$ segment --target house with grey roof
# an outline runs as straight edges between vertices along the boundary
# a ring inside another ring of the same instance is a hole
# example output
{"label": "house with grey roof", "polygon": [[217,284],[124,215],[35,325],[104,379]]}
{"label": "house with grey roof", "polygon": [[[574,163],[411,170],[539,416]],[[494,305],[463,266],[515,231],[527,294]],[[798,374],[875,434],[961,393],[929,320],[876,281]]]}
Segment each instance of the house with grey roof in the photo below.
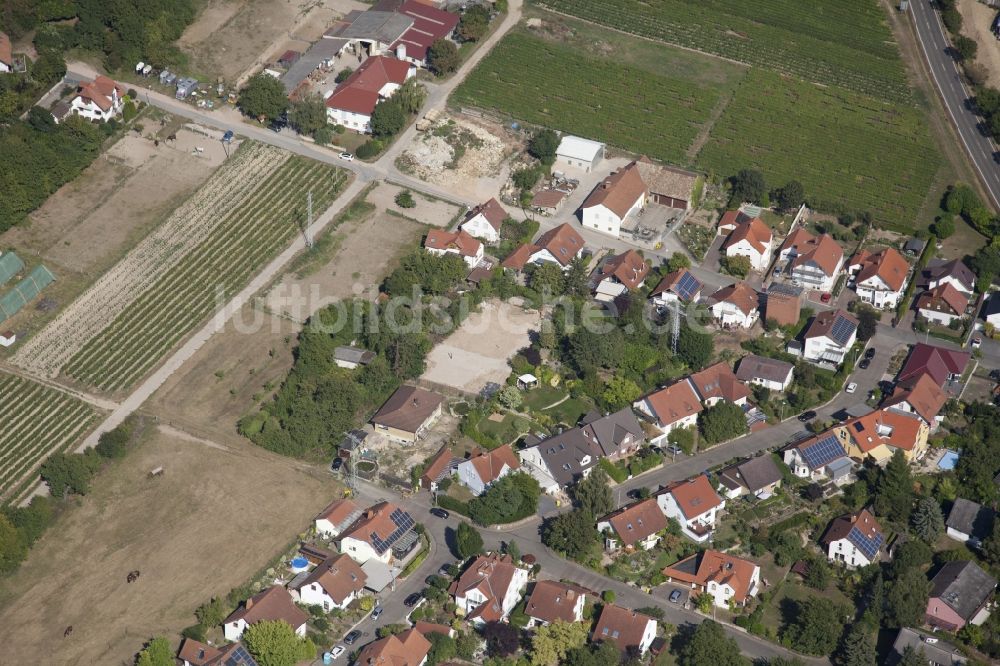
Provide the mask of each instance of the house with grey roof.
{"label": "house with grey roof", "polygon": [[967,659],[952,645],[944,642],[937,637],[922,633],[910,628],[901,628],[893,644],[893,649],[888,659],[889,666],[895,666],[901,663],[905,654],[910,651],[920,654],[925,663],[941,666],[958,666],[967,663]]}
{"label": "house with grey roof", "polygon": [[367,365],[376,357],[375,353],[361,348],[350,346],[337,346],[334,351],[334,361],[338,367],[349,369],[354,369],[362,365]]}
{"label": "house with grey roof", "polygon": [[592,443],[583,433],[582,428],[572,428],[517,452],[523,469],[538,481],[543,491],[552,495],[558,494],[566,487],[586,477],[599,460],[600,456]]}
{"label": "house with grey roof", "polygon": [[745,383],[750,383],[765,387],[771,390],[784,391],[790,386],[793,380],[794,365],[785,361],[751,354],[741,359],[736,372],[736,378]]}
{"label": "house with grey roof", "polygon": [[782,473],[776,462],[770,454],[765,454],[735,464],[720,471],[717,476],[720,493],[731,499],[747,494],[763,499],[767,498],[781,485]]}
{"label": "house with grey roof", "polygon": [[930,626],[953,632],[957,632],[968,623],[979,625],[983,624],[989,616],[987,605],[994,592],[997,581],[972,561],[953,561],[945,564],[934,577],[926,611],[925,622]]}
{"label": "house with grey roof", "polygon": [[645,441],[644,430],[630,407],[626,407],[618,411],[601,416],[595,411],[587,414],[581,421],[581,430],[585,438],[599,450],[599,455],[608,458],[613,462],[630,456],[636,453]]}
{"label": "house with grey roof", "polygon": [[984,540],[992,534],[996,514],[993,509],[963,498],[958,498],[954,501],[946,522],[946,533],[949,538],[978,548]]}

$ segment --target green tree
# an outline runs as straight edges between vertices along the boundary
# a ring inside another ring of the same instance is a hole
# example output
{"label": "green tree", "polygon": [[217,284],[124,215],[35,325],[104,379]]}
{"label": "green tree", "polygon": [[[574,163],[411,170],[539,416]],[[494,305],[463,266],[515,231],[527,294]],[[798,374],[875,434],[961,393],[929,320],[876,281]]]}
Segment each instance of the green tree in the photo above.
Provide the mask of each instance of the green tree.
{"label": "green tree", "polygon": [[469,6],[462,14],[457,29],[457,34],[462,40],[475,42],[482,38],[488,30],[490,19],[490,12],[486,7],[480,4]]}
{"label": "green tree", "polygon": [[974,60],[977,52],[977,45],[976,41],[963,35],[959,35],[953,39],[954,48],[960,59],[964,61],[969,60]]}
{"label": "green tree", "polygon": [[984,539],[982,546],[982,555],[992,566],[1000,566],[1000,519],[996,519],[994,523],[991,535]]}
{"label": "green tree", "polygon": [[551,350],[555,349],[558,343],[558,338],[553,324],[550,320],[546,319],[540,323],[539,338],[539,343],[542,348]]}
{"label": "green tree", "polygon": [[604,390],[601,395],[602,400],[607,407],[612,410],[617,410],[631,404],[642,395],[642,389],[633,381],[625,377],[615,376],[608,381]]}
{"label": "green tree", "polygon": [[550,164],[555,161],[557,149],[560,143],[560,137],[554,130],[548,129],[542,129],[535,132],[528,144],[528,153],[545,164]]}
{"label": "green tree", "polygon": [[576,509],[547,520],[543,527],[542,539],[544,544],[574,560],[581,561],[593,555],[600,538],[592,515],[586,511]]}
{"label": "green tree", "polygon": [[455,541],[456,551],[460,558],[466,559],[474,555],[481,554],[484,550],[484,543],[482,537],[476,529],[464,522],[460,522],[456,530]]}
{"label": "green tree", "polygon": [[508,385],[502,388],[497,394],[497,399],[500,403],[500,404],[509,409],[517,409],[522,403],[522,393],[516,387]]}
{"label": "green tree", "polygon": [[782,187],[775,191],[774,197],[780,209],[785,211],[796,209],[805,201],[805,195],[803,186],[798,180],[791,180]]}
{"label": "green tree", "polygon": [[840,647],[836,660],[837,666],[876,666],[877,660],[874,638],[864,624],[856,623],[846,635]]}
{"label": "green tree", "polygon": [[473,521],[480,525],[506,524],[520,520],[536,513],[541,490],[537,480],[524,472],[507,475],[491,485],[483,494],[473,499],[469,504],[469,514]]}
{"label": "green tree", "polygon": [[764,205],[768,191],[764,177],[760,171],[752,169],[743,169],[731,178],[731,190],[730,205],[737,205],[744,202]]}
{"label": "green tree", "polygon": [[932,231],[938,239],[944,239],[948,238],[954,234],[956,227],[954,220],[951,216],[941,216],[935,220],[932,226]]}
{"label": "green tree", "polygon": [[912,645],[908,645],[904,651],[898,666],[927,666],[929,661],[922,646],[917,651]]}
{"label": "green tree", "polygon": [[560,295],[564,293],[565,289],[565,276],[562,270],[557,264],[549,262],[545,262],[534,267],[531,271],[529,279],[529,286],[533,289],[541,294]]}
{"label": "green tree", "polygon": [[578,369],[582,370],[588,368],[614,368],[618,366],[622,359],[624,352],[624,338],[621,332],[616,329],[603,333],[593,330],[588,327],[579,327],[569,338],[569,349],[570,357]]}
{"label": "green tree", "polygon": [[712,620],[703,620],[694,630],[689,637],[679,648],[677,662],[679,666],[744,666],[746,662],[741,655],[739,648],[734,639],[726,635],[721,625]]}
{"label": "green tree", "polygon": [[396,196],[394,200],[397,205],[402,208],[407,209],[416,207],[416,202],[412,194],[409,190],[401,190]]}
{"label": "green tree", "polygon": [[889,584],[886,596],[886,618],[888,626],[897,627],[918,626],[922,623],[926,610],[931,584],[919,568],[910,568],[903,572],[893,583]]}
{"label": "green tree", "polygon": [[[34,497],[28,505],[23,507],[9,507],[3,512],[17,530],[26,546],[32,546],[52,523],[55,517],[54,502],[51,497],[39,495]],[[0,554],[0,559],[4,558]],[[1,546],[0,551],[4,550]]]}
{"label": "green tree", "polygon": [[98,455],[104,458],[113,459],[124,457],[127,451],[127,445],[130,439],[131,435],[130,429],[123,424],[112,430],[101,434],[95,449]]}
{"label": "green tree", "polygon": [[463,632],[456,637],[456,642],[457,656],[466,660],[470,660],[474,658],[475,654],[479,649],[481,645],[480,639],[472,632],[467,633]]}
{"label": "green tree", "polygon": [[668,443],[679,448],[685,453],[689,455],[694,451],[695,433],[695,428],[691,427],[687,428],[674,428],[668,435]]}
{"label": "green tree", "polygon": [[910,468],[902,451],[897,449],[879,476],[875,489],[875,494],[873,506],[878,515],[888,517],[893,520],[904,525],[908,523],[913,503],[913,482]]}
{"label": "green tree", "polygon": [[537,629],[532,639],[532,650],[530,662],[532,666],[554,666],[562,663],[568,652],[586,644],[588,639],[589,629],[584,623],[557,621]]}
{"label": "green tree", "polygon": [[440,663],[449,661],[457,656],[457,648],[455,640],[446,634],[442,634],[437,632],[428,632],[425,636],[431,644],[427,657],[427,666],[435,666]]}
{"label": "green tree", "polygon": [[721,401],[712,406],[705,409],[699,414],[698,421],[699,430],[704,440],[709,444],[714,444],[735,438],[748,432],[745,414],[740,406],[726,401]]}
{"label": "green tree", "polygon": [[316,658],[316,647],[310,639],[297,636],[291,626],[283,620],[264,620],[248,626],[243,635],[243,641],[248,651],[255,659],[260,666],[294,666],[299,662]]}
{"label": "green tree", "polygon": [[785,627],[782,639],[795,649],[806,654],[823,655],[832,654],[842,633],[844,620],[844,611],[827,598],[809,597],[796,603],[798,613],[793,615],[793,620]]}
{"label": "green tree", "polygon": [[579,509],[588,513],[592,517],[601,517],[611,512],[615,507],[606,472],[601,467],[595,467],[588,476],[577,483],[572,489],[573,500]]}
{"label": "green tree", "polygon": [[214,597],[210,601],[203,604],[195,610],[195,615],[198,620],[200,625],[207,628],[215,627],[221,625],[231,610],[225,600],[218,597]]}
{"label": "green tree", "polygon": [[680,326],[680,333],[677,348],[677,357],[692,370],[698,371],[707,366],[712,357],[714,350],[713,339],[711,335],[695,331],[685,323]]}
{"label": "green tree", "polygon": [[880,320],[881,315],[876,311],[867,307],[860,307],[856,314],[859,321],[857,332],[858,339],[864,342],[873,337],[877,331],[877,326]]}
{"label": "green tree", "polygon": [[21,535],[5,514],[0,513],[0,575],[7,574],[15,570],[27,555],[27,546]]}
{"label": "green tree", "polygon": [[573,259],[568,270],[565,275],[565,293],[575,296],[585,296],[589,293],[587,260],[581,257],[578,257]]}
{"label": "green tree", "polygon": [[436,75],[441,76],[455,71],[458,67],[460,63],[460,56],[457,48],[455,44],[449,40],[443,39],[437,39],[431,45],[428,50],[428,63],[430,68]]}
{"label": "green tree", "polygon": [[749,257],[739,255],[729,256],[723,258],[724,269],[731,275],[741,278],[745,278],[750,273],[752,266]]}
{"label": "green tree", "polygon": [[682,252],[678,251],[672,254],[666,265],[666,272],[673,272],[678,270],[690,268],[691,266],[691,261],[688,255]]}
{"label": "green tree", "polygon": [[923,497],[918,501],[911,517],[911,521],[914,532],[921,539],[930,544],[936,542],[945,529],[944,521],[940,505],[933,497]]}
{"label": "green tree", "polygon": [[354,70],[350,67],[346,67],[339,70],[335,78],[335,83],[341,83],[351,76]]}
{"label": "green tree", "polygon": [[893,559],[888,572],[889,577],[895,580],[900,578],[904,572],[910,569],[921,568],[930,563],[934,552],[925,542],[917,540],[908,540],[896,548]]}
{"label": "green tree", "polygon": [[53,497],[62,498],[67,492],[75,494],[85,495],[89,490],[89,483],[99,464],[99,459],[95,456],[84,454],[56,453],[49,457],[42,465],[40,469],[40,477],[48,484]]}
{"label": "green tree", "polygon": [[277,79],[262,72],[251,77],[241,91],[238,103],[239,107],[244,114],[253,118],[273,120],[282,114],[288,107],[288,99],[282,83]]}
{"label": "green tree", "polygon": [[407,123],[407,113],[399,102],[394,97],[382,100],[377,103],[372,113],[371,120],[372,135],[377,138],[393,137],[400,132]]}
{"label": "green tree", "polygon": [[169,642],[165,637],[156,637],[151,640],[142,651],[139,652],[136,662],[136,666],[173,666],[175,663],[174,655]]}
{"label": "green tree", "polygon": [[289,123],[301,134],[313,135],[318,129],[327,127],[327,118],[325,102],[322,97],[317,94],[312,94],[304,97],[292,103],[289,113]]}
{"label": "green tree", "polygon": [[826,589],[829,584],[830,578],[830,568],[827,560],[823,557],[812,557],[808,564],[808,569],[804,581],[808,586],[821,591]]}

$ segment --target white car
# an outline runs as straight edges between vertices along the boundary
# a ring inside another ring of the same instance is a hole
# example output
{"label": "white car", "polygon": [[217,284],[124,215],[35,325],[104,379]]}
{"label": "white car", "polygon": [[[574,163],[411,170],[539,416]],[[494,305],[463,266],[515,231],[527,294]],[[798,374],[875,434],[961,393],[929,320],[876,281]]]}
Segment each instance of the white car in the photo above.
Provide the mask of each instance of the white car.
{"label": "white car", "polygon": [[348,152],[343,152],[339,154],[340,158],[346,161],[354,161],[354,155]]}
{"label": "white car", "polygon": [[333,659],[336,659],[345,652],[346,648],[342,645],[338,645],[333,648],[330,654]]}
{"label": "white car", "polygon": [[982,338],[976,337],[978,338],[973,338],[971,342],[971,345],[973,349],[978,349],[981,347],[982,343]]}
{"label": "white car", "polygon": [[855,393],[858,387],[857,383],[853,382],[852,382],[847,385],[845,390],[847,394],[851,394]]}

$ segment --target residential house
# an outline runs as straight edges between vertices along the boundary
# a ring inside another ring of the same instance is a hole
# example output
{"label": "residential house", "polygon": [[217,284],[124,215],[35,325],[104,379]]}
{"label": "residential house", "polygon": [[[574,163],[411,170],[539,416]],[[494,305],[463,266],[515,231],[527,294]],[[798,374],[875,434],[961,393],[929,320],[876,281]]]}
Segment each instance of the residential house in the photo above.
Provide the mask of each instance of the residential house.
{"label": "residential house", "polygon": [[480,451],[458,465],[457,471],[459,482],[466,486],[474,496],[479,496],[494,482],[520,468],[520,464],[517,457],[509,444],[508,444],[489,451]]}
{"label": "residential house", "polygon": [[426,637],[430,634],[434,633],[444,635],[453,638],[455,637],[457,632],[451,626],[419,620],[414,623],[413,628],[421,634]]}
{"label": "residential house", "polygon": [[205,644],[190,638],[185,638],[178,651],[177,658],[184,666],[258,666],[256,660],[251,656],[242,643],[237,642],[218,647]]}
{"label": "residential house", "polygon": [[568,270],[572,262],[583,253],[584,241],[577,231],[569,223],[565,223],[544,233],[533,243],[521,245],[510,254],[501,264],[504,268],[521,271],[528,265],[539,265],[543,263],[554,263],[564,270]]}
{"label": "residential house", "polygon": [[12,44],[8,35],[0,30],[0,73],[11,73],[13,70]]}
{"label": "residential house", "polygon": [[827,550],[828,561],[841,563],[850,568],[865,567],[878,561],[886,540],[880,524],[866,507],[856,512],[838,517],[833,520],[819,543]]}
{"label": "residential house", "polygon": [[671,484],[655,494],[656,503],[663,515],[678,522],[684,535],[696,542],[703,543],[711,539],[719,513],[725,509],[725,500],[718,494],[706,475],[702,474],[692,478]]}
{"label": "residential house", "polygon": [[460,257],[471,268],[476,266],[483,260],[484,252],[482,243],[462,229],[455,232],[435,228],[429,231],[424,242],[424,247],[427,252],[435,256],[440,256],[454,255]]}
{"label": "residential house", "polygon": [[[853,418],[834,428],[841,436],[841,441],[846,442],[848,455],[852,458],[860,461],[868,457],[879,463],[886,463],[898,449],[909,462],[920,460],[926,453],[928,445],[929,426],[916,415],[901,410],[885,409],[878,409],[862,416]],[[846,439],[841,433],[841,429],[847,434]]]}
{"label": "residential house", "polygon": [[772,259],[773,232],[760,218],[752,218],[734,211],[729,211],[723,217],[735,213],[739,218],[733,230],[723,244],[721,248],[726,257],[743,256],[748,258],[752,269],[762,273],[766,271]]}
{"label": "residential house", "polygon": [[828,478],[846,480],[847,474],[841,471],[845,460],[848,464],[848,474],[851,468],[846,449],[846,432],[827,431],[789,446],[783,450],[783,460],[795,476],[806,479],[817,480]]}
{"label": "residential house", "polygon": [[477,624],[502,621],[506,619],[519,601],[527,585],[528,572],[514,564],[510,556],[505,554],[493,553],[476,557],[456,581],[449,587],[449,592],[454,598],[456,604],[467,620]]}
{"label": "residential house", "polygon": [[984,540],[992,535],[996,516],[996,512],[991,508],[963,498],[956,498],[948,515],[946,523],[946,533],[949,538],[979,548]]}
{"label": "residential house", "polygon": [[410,386],[400,386],[370,420],[376,429],[385,433],[389,438],[406,443],[414,443],[418,438],[441,414],[443,400],[442,396],[426,390]]}
{"label": "residential house", "polygon": [[701,293],[704,285],[687,269],[679,269],[665,275],[654,289],[650,292],[649,297],[655,306],[663,308],[678,302],[685,304],[697,302],[701,297]]}
{"label": "residential house", "polygon": [[339,367],[347,369],[355,369],[363,365],[368,365],[377,356],[374,352],[360,348],[351,346],[339,346],[334,349],[334,362]]}
{"label": "residential house", "polygon": [[630,407],[625,407],[618,411],[601,416],[598,412],[594,411],[585,415],[581,422],[581,431],[585,439],[591,446],[597,456],[606,458],[614,462],[630,457],[636,453],[645,441],[645,433],[641,425]]}
{"label": "residential house", "polygon": [[411,18],[414,24],[388,48],[397,58],[424,69],[429,67],[429,51],[432,44],[439,39],[449,40],[460,20],[460,16],[419,0],[406,0],[397,8],[396,13]]}
{"label": "residential house", "polygon": [[792,382],[794,374],[794,365],[785,361],[751,354],[740,359],[735,376],[740,382],[755,384],[776,391],[786,391]]}
{"label": "residential house", "polygon": [[305,579],[298,586],[299,601],[306,606],[320,605],[327,613],[333,609],[344,609],[357,598],[366,585],[367,575],[351,557],[341,554],[330,558],[313,569]]}
{"label": "residential house", "polygon": [[449,446],[446,444],[439,449],[427,464],[421,476],[421,486],[426,489],[432,492],[436,492],[438,485],[445,478],[449,477],[457,471],[458,465],[462,463],[459,459],[455,458]]}
{"label": "residential house", "polygon": [[759,499],[765,499],[769,497],[780,487],[783,477],[782,473],[774,459],[769,453],[765,454],[734,464],[718,472],[718,490],[729,499],[735,499],[743,495],[751,495]]}
{"label": "residential house", "polygon": [[649,498],[624,507],[597,520],[597,530],[605,535],[605,548],[610,551],[623,547],[628,550],[649,550],[659,542],[661,532],[669,526],[667,520],[654,498]]}
{"label": "residential house", "polygon": [[359,564],[364,564],[370,560],[376,560],[387,565],[406,556],[419,542],[418,536],[414,530],[415,522],[410,514],[397,505],[383,501],[365,510],[362,515],[339,536],[339,551],[347,554]]}
{"label": "residential house", "polygon": [[649,199],[652,203],[686,211],[691,209],[693,193],[699,178],[698,174],[674,167],[654,163],[645,156],[641,156],[636,162],[640,174],[649,191]]}
{"label": "residential house", "polygon": [[295,604],[289,592],[283,587],[277,585],[265,589],[249,598],[224,620],[224,635],[228,641],[239,641],[247,627],[261,621],[283,620],[289,624],[298,636],[306,636],[306,625],[309,615]]}
{"label": "residential house", "polygon": [[875,253],[862,250],[855,254],[849,263],[848,271],[854,278],[855,290],[862,302],[868,303],[877,308],[889,309],[896,307],[904,291],[909,273],[909,264],[898,251],[890,247]]}
{"label": "residential house", "polygon": [[946,383],[960,379],[966,368],[971,357],[969,352],[953,350],[924,343],[917,343],[913,347],[906,361],[896,377],[897,384],[905,387],[912,386],[921,374],[928,374],[938,386],[943,388]]}
{"label": "residential house", "polygon": [[568,197],[569,192],[566,188],[560,189],[549,188],[545,187],[535,192],[530,204],[532,209],[542,214],[550,216],[556,214],[564,200]]}
{"label": "residential house", "polygon": [[933,264],[926,269],[926,274],[928,278],[928,288],[933,289],[946,284],[950,284],[969,299],[974,295],[976,281],[975,274],[959,259],[954,259],[949,261],[935,265]]}
{"label": "residential house", "polygon": [[368,57],[350,76],[341,82],[325,102],[328,123],[342,126],[360,133],[371,133],[371,117],[378,103],[389,98],[410,78],[415,75],[415,69],[408,63],[402,60],[381,56]]}
{"label": "residential house", "polygon": [[714,319],[722,326],[726,328],[736,327],[741,328],[751,328],[759,316],[759,296],[756,290],[745,282],[739,282],[717,290],[708,300]]}
{"label": "residential house", "polygon": [[688,379],[701,401],[708,407],[714,406],[721,401],[725,401],[741,406],[746,406],[750,391],[744,383],[740,380],[726,362],[721,361],[698,372],[689,375]]}
{"label": "residential house", "polygon": [[830,292],[844,264],[843,248],[828,234],[815,236],[799,226],[784,241],[779,252],[779,259],[785,263],[785,271],[796,284],[808,289]]}
{"label": "residential house", "polygon": [[317,534],[330,538],[334,538],[338,536],[354,523],[363,513],[361,508],[353,501],[345,498],[333,501],[322,511],[316,517],[314,521]]}
{"label": "residential house", "polygon": [[989,616],[988,603],[994,592],[997,581],[972,561],[954,561],[944,564],[932,580],[932,585],[926,611],[925,622],[932,627],[955,633],[969,623],[981,626]]}
{"label": "residential house", "polygon": [[969,303],[967,297],[953,286],[952,282],[946,282],[923,293],[917,300],[916,307],[919,315],[928,321],[945,326],[964,317]]}
{"label": "residential house", "polygon": [[413,627],[398,634],[391,634],[365,645],[359,653],[354,663],[360,666],[425,666],[432,643]]}
{"label": "residential house", "polygon": [[764,299],[764,313],[765,321],[773,322],[780,326],[795,326],[800,319],[802,299],[802,289],[788,283],[775,282],[768,287]]}
{"label": "residential house", "polygon": [[702,404],[690,383],[684,379],[663,388],[659,389],[635,402],[633,406],[641,416],[650,421],[662,433],[649,441],[653,444],[659,444],[666,440],[671,431],[678,428],[696,427],[698,415],[702,410]]}
{"label": "residential house", "polygon": [[632,163],[614,172],[604,179],[590,194],[581,207],[581,218],[583,226],[618,238],[623,225],[628,217],[635,214],[645,207],[649,190],[643,181],[636,163]]}
{"label": "residential house", "polygon": [[899,666],[908,649],[920,655],[932,666],[961,666],[967,664],[968,660],[958,649],[935,636],[923,635],[915,630],[901,627],[893,644],[892,653],[888,661],[889,666]]}
{"label": "residential house", "polygon": [[568,167],[581,170],[588,173],[600,162],[604,154],[604,144],[594,141],[570,135],[563,135],[556,152],[555,166],[560,167]]}
{"label": "residential house", "polygon": [[803,335],[803,357],[808,361],[832,364],[838,366],[843,363],[845,358],[857,340],[858,318],[840,309],[821,312],[815,316]]}
{"label": "residential house", "polygon": [[608,641],[615,644],[620,651],[628,655],[640,657],[647,652],[656,637],[657,623],[653,618],[633,610],[610,603],[602,605],[601,613],[595,626],[590,636],[590,641],[594,643]]}
{"label": "residential house", "polygon": [[599,281],[595,289],[596,299],[603,302],[610,302],[624,294],[641,288],[649,271],[650,267],[638,252],[631,249],[621,254],[612,256],[606,260],[599,272]]}
{"label": "residential house", "polygon": [[920,418],[933,432],[944,418],[938,414],[947,400],[947,396],[929,373],[921,373],[906,386],[896,386],[892,394],[885,399],[881,405],[885,408],[892,409],[914,414]]}
{"label": "residential house", "polygon": [[510,216],[496,198],[491,198],[490,200],[471,209],[466,215],[459,228],[469,235],[491,244],[499,242],[502,223]]}
{"label": "residential house", "polygon": [[551,495],[557,495],[570,485],[588,476],[592,469],[599,461],[600,455],[580,428],[572,428],[548,438],[535,445],[517,451],[523,469],[538,481],[543,491]]}
{"label": "residential house", "polygon": [[727,608],[731,605],[742,606],[758,594],[760,582],[760,567],[754,562],[715,550],[704,550],[665,568],[662,572],[669,582],[687,583],[692,589],[711,595],[716,607]]}
{"label": "residential house", "polygon": [[99,75],[92,81],[80,83],[70,103],[70,112],[89,120],[106,122],[112,119],[121,112],[124,101],[124,89],[117,83],[104,75]]}
{"label": "residential house", "polygon": [[530,594],[527,598],[524,611],[529,619],[528,627],[545,626],[557,621],[573,623],[582,621],[586,595],[583,589],[573,585],[551,580],[539,580],[534,586]]}

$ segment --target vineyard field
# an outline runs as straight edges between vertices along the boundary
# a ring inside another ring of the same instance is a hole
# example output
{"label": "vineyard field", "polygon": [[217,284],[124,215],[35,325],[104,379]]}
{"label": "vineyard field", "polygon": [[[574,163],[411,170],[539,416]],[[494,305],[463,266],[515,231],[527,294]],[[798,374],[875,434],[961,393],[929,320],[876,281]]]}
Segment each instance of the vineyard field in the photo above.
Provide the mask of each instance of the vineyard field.
{"label": "vineyard field", "polygon": [[548,127],[601,141],[623,149],[677,164],[686,163],[685,153],[709,118],[727,86],[720,83],[701,83],[679,72],[676,76],[667,76],[605,57],[586,56],[578,49],[515,31],[500,42],[454,92],[451,100],[453,104],[491,109],[518,120]]}
{"label": "vineyard field", "polygon": [[92,338],[75,353],[63,369],[64,374],[87,384],[111,392],[127,388],[150,371],[165,353],[182,339],[191,329],[242,289],[260,267],[281,250],[299,230],[306,217],[306,196],[311,190],[314,211],[324,211],[333,201],[347,183],[346,171],[296,156],[288,158],[265,178],[253,179],[253,188],[220,214],[220,219],[200,244],[177,261],[114,318],[99,334]]}
{"label": "vineyard field", "polygon": [[726,0],[658,0],[654,2],[639,0],[536,0],[541,6],[636,35],[709,53],[821,84],[838,86],[891,101],[907,102],[911,96],[900,58],[885,16],[877,0],[755,0],[749,3]]}
{"label": "vineyard field", "polygon": [[876,223],[903,232],[913,232],[917,216],[942,161],[920,111],[914,107],[888,104],[838,88],[822,88],[805,82],[793,81],[760,69],[753,69],[735,94],[697,158],[699,168],[722,175],[731,175],[741,167],[759,167],[770,186],[777,187],[794,178],[802,183],[811,206],[822,210],[871,211]]}
{"label": "vineyard field", "polygon": [[13,375],[0,373],[0,395],[4,396],[0,404],[0,443],[0,504],[15,499],[12,494],[31,478],[43,460],[50,454],[69,449],[75,445],[94,423],[97,414],[90,406],[61,392]]}

